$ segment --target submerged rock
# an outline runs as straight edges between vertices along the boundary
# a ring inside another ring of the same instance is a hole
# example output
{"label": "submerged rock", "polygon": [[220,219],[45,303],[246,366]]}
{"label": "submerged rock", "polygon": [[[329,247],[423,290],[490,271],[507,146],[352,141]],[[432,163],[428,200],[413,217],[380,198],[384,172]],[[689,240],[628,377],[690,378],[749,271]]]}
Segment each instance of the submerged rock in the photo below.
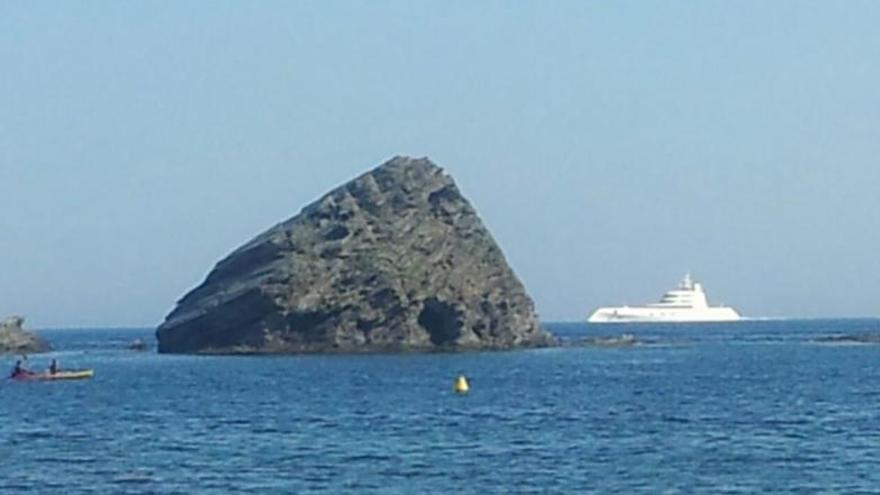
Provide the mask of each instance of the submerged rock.
{"label": "submerged rock", "polygon": [[550,345],[554,339],[539,326],[533,303],[479,217],[448,175],[428,160],[397,157],[338,188],[302,210],[300,214],[264,232],[218,263],[202,284],[184,296],[157,331],[160,352],[187,353],[271,353],[489,349]]}
{"label": "submerged rock", "polygon": [[605,336],[585,337],[570,344],[570,346],[577,347],[627,347],[641,344],[643,343],[633,335],[624,333],[619,336]]}
{"label": "submerged rock", "polygon": [[149,350],[149,345],[143,339],[137,338],[131,342],[127,346],[127,350],[138,351],[145,351]]}
{"label": "submerged rock", "polygon": [[848,343],[869,344],[880,344],[880,334],[855,334],[851,335],[838,335],[819,337],[813,340],[816,342],[821,343],[835,343],[844,344]]}
{"label": "submerged rock", "polygon": [[0,322],[0,353],[29,354],[34,353],[49,352],[51,348],[48,343],[31,332],[24,330],[23,326],[24,322],[24,318],[19,316],[11,316]]}

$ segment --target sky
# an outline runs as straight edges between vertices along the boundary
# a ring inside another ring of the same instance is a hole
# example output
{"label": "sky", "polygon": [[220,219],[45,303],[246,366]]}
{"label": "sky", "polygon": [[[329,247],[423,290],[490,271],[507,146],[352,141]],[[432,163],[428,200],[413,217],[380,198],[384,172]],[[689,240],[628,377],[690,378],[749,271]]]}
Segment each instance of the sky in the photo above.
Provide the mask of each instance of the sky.
{"label": "sky", "polygon": [[333,188],[396,155],[427,156],[451,174],[493,234],[546,321],[582,320],[598,305],[653,302],[688,271],[705,284],[711,302],[730,304],[749,316],[830,317],[880,316],[880,29],[880,1],[646,1],[252,2],[1,2],[0,13],[0,315],[24,314],[32,327],[155,326],[224,255]]}

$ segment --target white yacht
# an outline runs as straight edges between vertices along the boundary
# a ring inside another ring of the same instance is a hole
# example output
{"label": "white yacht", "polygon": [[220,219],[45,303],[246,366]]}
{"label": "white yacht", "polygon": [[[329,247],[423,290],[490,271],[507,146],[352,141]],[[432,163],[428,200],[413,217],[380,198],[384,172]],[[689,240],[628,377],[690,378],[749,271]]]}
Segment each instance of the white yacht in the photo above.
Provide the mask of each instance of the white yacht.
{"label": "white yacht", "polygon": [[694,282],[688,273],[677,289],[666,292],[659,302],[642,306],[602,307],[593,312],[587,320],[592,323],[607,323],[618,322],[622,323],[641,322],[712,322],[735,321],[739,320],[740,316],[733,308],[725,306],[709,306],[707,299],[701,284]]}

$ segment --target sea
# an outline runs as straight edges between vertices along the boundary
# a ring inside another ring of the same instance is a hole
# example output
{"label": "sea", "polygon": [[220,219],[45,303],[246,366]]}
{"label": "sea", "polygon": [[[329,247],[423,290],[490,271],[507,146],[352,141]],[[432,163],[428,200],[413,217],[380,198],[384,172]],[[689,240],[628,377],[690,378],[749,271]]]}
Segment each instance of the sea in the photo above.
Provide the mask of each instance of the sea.
{"label": "sea", "polygon": [[[3,380],[0,384],[0,493],[198,494],[280,493],[435,494],[546,493],[645,494],[880,494],[880,344],[822,343],[822,337],[880,333],[880,319],[746,321],[721,324],[655,325],[592,325],[584,323],[546,323],[546,327],[569,345],[556,348],[515,351],[386,355],[303,355],[278,357],[159,355],[151,329],[70,329],[42,331],[56,352],[28,357],[31,368],[45,367],[55,357],[63,368],[93,368],[96,374],[90,380],[43,383]],[[633,334],[640,344],[629,346],[582,346],[583,337],[614,336]],[[453,393],[453,382],[460,373],[469,378],[469,394]],[[148,353],[126,349],[138,337],[154,346]],[[2,357],[0,363],[11,369],[15,357]]]}

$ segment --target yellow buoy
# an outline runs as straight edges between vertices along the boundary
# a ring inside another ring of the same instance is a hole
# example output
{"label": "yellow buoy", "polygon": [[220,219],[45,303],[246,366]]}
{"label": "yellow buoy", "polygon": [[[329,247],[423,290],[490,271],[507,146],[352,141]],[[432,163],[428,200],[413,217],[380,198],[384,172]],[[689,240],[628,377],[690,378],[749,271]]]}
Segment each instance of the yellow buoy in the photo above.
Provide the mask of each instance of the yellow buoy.
{"label": "yellow buoy", "polygon": [[465,394],[469,392],[469,385],[467,379],[464,375],[459,375],[455,380],[453,388],[455,393],[461,394]]}

